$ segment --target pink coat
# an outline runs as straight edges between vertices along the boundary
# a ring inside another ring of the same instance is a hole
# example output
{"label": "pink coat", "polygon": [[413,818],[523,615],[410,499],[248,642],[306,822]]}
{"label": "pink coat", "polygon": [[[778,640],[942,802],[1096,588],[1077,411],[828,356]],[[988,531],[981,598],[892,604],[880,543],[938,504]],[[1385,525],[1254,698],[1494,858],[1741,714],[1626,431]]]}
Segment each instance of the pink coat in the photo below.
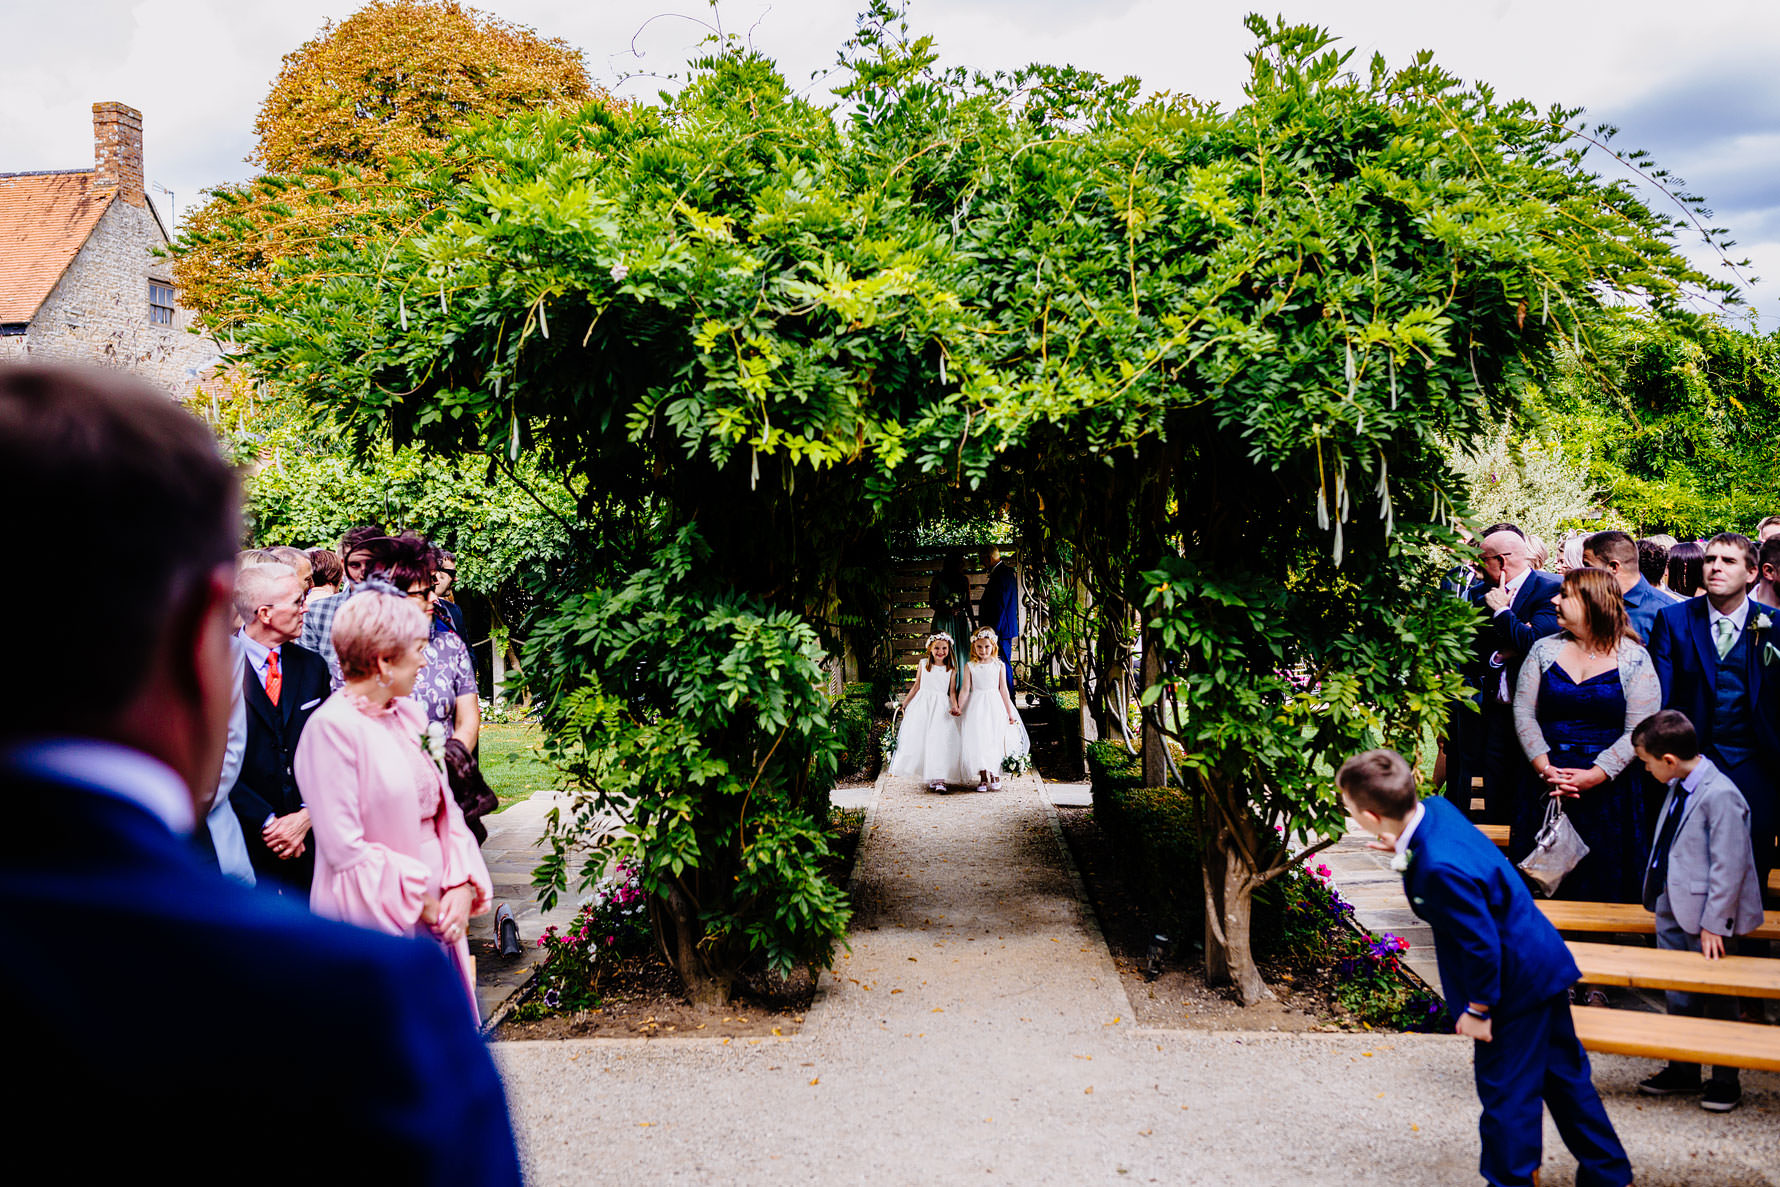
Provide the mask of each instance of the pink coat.
{"label": "pink coat", "polygon": [[[424,900],[467,882],[474,890],[473,914],[484,914],[490,907],[491,884],[486,865],[440,770],[419,744],[427,723],[423,711],[410,698],[397,698],[385,709],[366,712],[341,690],[316,710],[305,727],[294,756],[294,774],[311,817],[315,864],[310,906],[319,915],[398,935],[434,937],[420,919]],[[475,985],[467,938],[446,945],[475,1010]]]}

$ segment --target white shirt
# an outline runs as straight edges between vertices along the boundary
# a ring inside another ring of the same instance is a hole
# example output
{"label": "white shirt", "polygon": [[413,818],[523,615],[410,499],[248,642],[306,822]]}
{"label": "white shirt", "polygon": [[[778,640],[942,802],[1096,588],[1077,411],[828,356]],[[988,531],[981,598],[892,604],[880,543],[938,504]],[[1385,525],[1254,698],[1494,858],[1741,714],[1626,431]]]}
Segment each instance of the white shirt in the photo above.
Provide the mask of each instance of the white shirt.
{"label": "white shirt", "polygon": [[21,742],[0,752],[0,765],[17,774],[75,786],[135,803],[152,813],[176,833],[189,834],[194,826],[194,812],[190,790],[172,769],[150,755],[118,744],[97,739],[63,736]]}
{"label": "white shirt", "polygon": [[1506,613],[1511,609],[1512,605],[1527,577],[1532,571],[1530,567],[1516,576],[1505,582],[1501,588],[1508,598],[1508,605],[1499,610],[1496,614]]}
{"label": "white shirt", "polygon": [[1414,809],[1406,821],[1403,829],[1396,839],[1394,851],[1399,854],[1407,853],[1410,840],[1425,815],[1425,807],[1419,800]]}
{"label": "white shirt", "polygon": [[254,639],[242,628],[238,635],[242,642],[247,664],[256,675],[263,688],[266,681],[269,654],[282,650],[276,646],[270,648]]}
{"label": "white shirt", "polygon": [[1750,611],[1751,601],[1745,596],[1734,611],[1727,614],[1722,613],[1707,600],[1709,636],[1716,648],[1718,640],[1717,622],[1722,619],[1730,621],[1733,627],[1730,637],[1729,647],[1734,647],[1744,628]]}

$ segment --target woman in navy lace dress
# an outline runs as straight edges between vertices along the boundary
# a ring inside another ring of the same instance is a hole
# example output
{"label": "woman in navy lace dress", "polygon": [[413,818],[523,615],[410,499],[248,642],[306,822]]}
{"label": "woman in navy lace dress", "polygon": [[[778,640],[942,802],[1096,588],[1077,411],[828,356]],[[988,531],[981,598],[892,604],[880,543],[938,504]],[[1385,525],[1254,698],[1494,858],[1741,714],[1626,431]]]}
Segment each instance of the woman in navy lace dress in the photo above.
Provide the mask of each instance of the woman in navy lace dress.
{"label": "woman in navy lace dress", "polygon": [[1510,836],[1510,859],[1518,862],[1532,850],[1550,798],[1557,797],[1590,852],[1563,881],[1554,897],[1568,900],[1631,903],[1640,902],[1643,864],[1650,848],[1649,824],[1645,816],[1640,764],[1635,763],[1630,734],[1637,725],[1661,707],[1661,688],[1650,658],[1628,621],[1617,582],[1604,570],[1585,568],[1567,572],[1557,600],[1562,633],[1539,640],[1528,651],[1513,704],[1517,736],[1531,764]]}

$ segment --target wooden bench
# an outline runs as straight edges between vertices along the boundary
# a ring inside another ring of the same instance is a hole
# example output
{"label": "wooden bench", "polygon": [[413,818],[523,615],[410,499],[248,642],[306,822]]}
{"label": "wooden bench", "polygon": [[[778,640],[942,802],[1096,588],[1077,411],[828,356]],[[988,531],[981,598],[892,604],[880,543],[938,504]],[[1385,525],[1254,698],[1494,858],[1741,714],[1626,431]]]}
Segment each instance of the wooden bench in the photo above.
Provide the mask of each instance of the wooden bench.
{"label": "wooden bench", "polygon": [[1694,952],[1586,942],[1571,942],[1567,945],[1581,972],[1581,980],[1586,983],[1648,989],[1780,998],[1780,961],[1760,957],[1726,956],[1711,962]]}
{"label": "wooden bench", "polygon": [[[1538,907],[1559,931],[1602,934],[1634,934],[1655,935],[1655,915],[1638,904],[1629,904],[1535,900]],[[1780,941],[1780,911],[1767,911],[1764,924],[1750,934],[1750,938]]]}
{"label": "wooden bench", "polygon": [[1579,1006],[1571,1009],[1576,1031],[1583,1046],[1590,1051],[1770,1071],[1780,1071],[1780,1027],[1634,1011]]}
{"label": "wooden bench", "polygon": [[1475,826],[1491,841],[1500,848],[1506,848],[1509,842],[1510,825],[1479,824]]}

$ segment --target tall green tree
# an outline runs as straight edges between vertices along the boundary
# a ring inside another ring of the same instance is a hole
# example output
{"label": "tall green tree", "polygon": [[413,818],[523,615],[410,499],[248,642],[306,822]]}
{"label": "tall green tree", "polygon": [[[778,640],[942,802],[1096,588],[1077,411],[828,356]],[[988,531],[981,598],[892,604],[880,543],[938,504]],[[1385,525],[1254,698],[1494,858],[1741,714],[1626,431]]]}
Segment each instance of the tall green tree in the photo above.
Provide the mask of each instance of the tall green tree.
{"label": "tall green tree", "polygon": [[1643,535],[1664,531],[1683,538],[1708,536],[1726,530],[1752,532],[1759,519],[1780,512],[1780,471],[1773,463],[1780,432],[1780,334],[1762,335],[1714,320],[1678,326],[1636,312],[1623,312],[1605,321],[1580,352],[1574,345],[1560,348],[1554,373],[1532,402],[1526,431],[1561,442],[1603,502]]}
{"label": "tall green tree", "polygon": [[812,886],[831,755],[805,616],[832,614],[842,573],[881,546],[881,522],[900,502],[945,492],[1010,508],[1041,556],[1080,541],[1096,600],[1145,607],[1151,730],[1173,732],[1187,754],[1181,778],[1206,803],[1212,959],[1250,1001],[1264,993],[1245,930],[1253,892],[1294,860],[1282,836],[1326,845],[1340,823],[1327,772],[1351,749],[1390,741],[1407,748],[1448,711],[1471,622],[1464,607],[1439,596],[1421,558],[1450,535],[1465,492],[1438,443],[1493,431],[1564,339],[1588,341],[1603,294],[1634,297],[1666,316],[1686,287],[1710,285],[1672,249],[1668,224],[1585,169],[1567,120],[1459,83],[1424,57],[1395,72],[1379,58],[1358,72],[1321,31],[1258,21],[1247,102],[1225,111],[1063,67],[987,77],[949,69],[880,2],[846,49],[835,109],[798,99],[770,64],[732,42],[697,64],[690,84],[663,107],[552,113],[477,127],[450,150],[486,168],[468,179],[435,169],[414,200],[414,233],[337,246],[290,278],[242,336],[253,359],[332,408],[365,440],[384,435],[450,456],[521,458],[566,476],[586,520],[598,503],[658,507],[670,547],[585,577],[541,630],[531,666],[560,755],[587,776],[590,792],[556,823],[545,885],[568,884],[567,852],[600,807],[624,814],[668,952],[697,997],[720,1000],[749,961],[820,963],[845,929],[846,905]]}
{"label": "tall green tree", "polygon": [[402,176],[417,154],[438,153],[475,116],[501,117],[549,108],[573,108],[605,96],[590,84],[580,50],[466,7],[455,0],[374,0],[337,25],[327,22],[318,35],[287,55],[254,121],[255,147],[247,160],[265,171],[252,182],[219,187],[188,215],[172,256],[183,303],[201,314],[214,333],[226,333],[270,293],[279,261],[306,255],[319,244],[354,227],[360,243],[388,214],[407,205]]}

